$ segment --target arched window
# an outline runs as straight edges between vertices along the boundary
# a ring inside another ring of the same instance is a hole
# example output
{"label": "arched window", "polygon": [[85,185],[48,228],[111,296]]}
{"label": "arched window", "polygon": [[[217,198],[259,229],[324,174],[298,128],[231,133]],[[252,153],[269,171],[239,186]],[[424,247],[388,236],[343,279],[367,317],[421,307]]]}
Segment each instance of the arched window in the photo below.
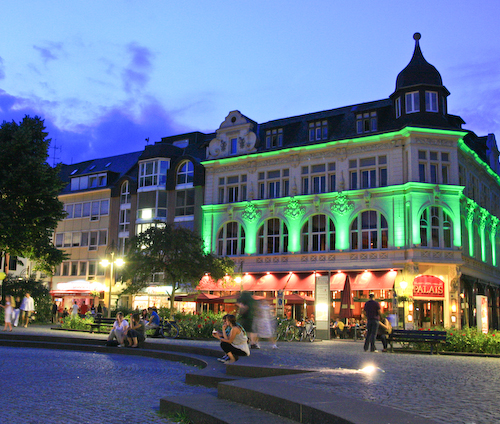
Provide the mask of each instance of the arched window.
{"label": "arched window", "polygon": [[120,204],[126,204],[130,203],[130,192],[129,183],[130,182],[126,181],[122,184],[121,188],[120,199]]}
{"label": "arched window", "polygon": [[388,227],[386,218],[378,212],[373,210],[362,212],[362,213],[355,218],[351,225],[350,236],[351,234],[351,250],[388,249]]}
{"label": "arched window", "polygon": [[219,256],[232,256],[242,254],[244,254],[245,250],[245,232],[243,226],[236,222],[228,222],[221,229],[218,234],[217,241],[217,251]]}
{"label": "arched window", "polygon": [[288,230],[286,224],[278,218],[274,218],[266,221],[264,223],[260,228],[258,232],[258,253],[261,254],[286,253],[288,250]]}
{"label": "arched window", "polygon": [[314,215],[303,225],[301,233],[302,243],[302,252],[322,252],[335,250],[335,227],[332,220],[328,216],[320,214],[321,215]]}
{"label": "arched window", "polygon": [[194,171],[194,166],[192,162],[190,161],[186,161],[181,164],[178,169],[177,174],[177,178],[176,183],[177,185],[193,183]]}
{"label": "arched window", "polygon": [[452,228],[451,221],[448,215],[441,207],[432,206],[424,210],[420,219],[420,230],[421,246],[433,248],[452,248]]}

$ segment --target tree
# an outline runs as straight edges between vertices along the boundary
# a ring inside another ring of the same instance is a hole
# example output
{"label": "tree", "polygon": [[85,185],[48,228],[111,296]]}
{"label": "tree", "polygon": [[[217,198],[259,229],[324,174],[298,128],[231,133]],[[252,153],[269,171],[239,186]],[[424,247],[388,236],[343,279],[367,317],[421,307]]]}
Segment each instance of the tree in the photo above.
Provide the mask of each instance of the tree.
{"label": "tree", "polygon": [[203,275],[207,272],[216,280],[221,278],[228,273],[232,273],[234,265],[233,261],[227,258],[221,258],[211,254],[205,254],[201,238],[195,233],[188,229],[167,224],[161,227],[152,227],[131,239],[129,249],[125,259],[124,277],[130,281],[127,289],[123,293],[136,293],[150,284],[153,273],[161,276],[164,284],[172,286],[170,305],[173,310],[175,293],[182,289],[191,291],[195,289]]}
{"label": "tree", "polygon": [[64,184],[59,177],[59,167],[52,168],[47,162],[50,140],[45,132],[44,121],[38,117],[25,116],[21,123],[4,121],[0,127],[0,147],[1,155],[0,178],[0,254],[8,253],[17,256],[26,257],[34,261],[39,269],[50,274],[55,266],[65,258],[64,253],[56,248],[51,241],[52,234],[58,223],[65,215],[63,205],[58,199],[58,195]]}

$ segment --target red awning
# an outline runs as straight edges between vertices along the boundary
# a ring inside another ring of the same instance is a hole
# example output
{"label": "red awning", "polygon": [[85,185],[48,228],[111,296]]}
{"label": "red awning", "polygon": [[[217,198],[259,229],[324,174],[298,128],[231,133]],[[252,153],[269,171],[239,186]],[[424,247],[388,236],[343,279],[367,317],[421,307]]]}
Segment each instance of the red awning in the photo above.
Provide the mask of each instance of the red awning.
{"label": "red awning", "polygon": [[333,291],[341,291],[345,288],[344,287],[347,275],[346,274],[341,272],[342,273],[336,273],[332,276],[330,284],[330,290]]}
{"label": "red awning", "polygon": [[374,271],[372,272],[364,272],[357,275],[353,282],[351,282],[351,290],[386,290],[393,289],[394,285],[395,278],[397,274],[397,271],[391,271],[387,272],[381,271]]}
{"label": "red awning", "polygon": [[219,297],[216,295],[209,294],[203,293],[196,293],[192,294],[175,296],[175,301],[188,302],[207,303],[214,299]]}

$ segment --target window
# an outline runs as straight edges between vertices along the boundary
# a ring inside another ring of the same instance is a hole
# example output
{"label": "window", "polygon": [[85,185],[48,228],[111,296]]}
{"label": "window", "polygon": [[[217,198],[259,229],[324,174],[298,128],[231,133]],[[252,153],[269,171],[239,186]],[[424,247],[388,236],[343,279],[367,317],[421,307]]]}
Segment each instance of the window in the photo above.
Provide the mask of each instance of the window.
{"label": "window", "polygon": [[355,218],[351,225],[350,233],[351,237],[351,250],[363,250],[386,249],[388,248],[388,227],[386,219],[383,215],[376,211],[372,210],[363,212]]}
{"label": "window", "polygon": [[399,118],[401,115],[401,99],[402,98],[398,97],[395,102],[395,108],[396,118]]}
{"label": "window", "polygon": [[122,209],[121,211],[120,209],[119,224],[119,232],[127,232],[129,231],[130,221],[130,213],[131,213],[130,209]]}
{"label": "window", "polygon": [[326,140],[328,137],[328,127],[327,122],[328,121],[324,120],[322,121],[318,121],[309,123],[309,141],[313,141]]}
{"label": "window", "polygon": [[192,162],[191,161],[187,161],[183,163],[182,163],[180,167],[178,169],[177,176],[177,180],[176,184],[178,185],[187,184],[191,184],[193,183],[194,173],[194,166]]}
{"label": "window", "polygon": [[450,162],[450,158],[449,153],[445,152],[418,150],[418,161],[419,182],[425,182],[435,184],[449,184]]}
{"label": "window", "polygon": [[65,209],[68,214],[65,219],[79,218],[84,217],[90,217],[92,221],[99,220],[101,216],[107,216],[109,213],[109,199],[103,200],[90,202],[71,204],[65,205]]}
{"label": "window", "polygon": [[405,99],[406,97],[406,113],[412,113],[419,112],[420,110],[420,104],[419,93],[420,92],[416,91],[415,92],[411,92],[406,94]]}
{"label": "window", "polygon": [[181,216],[189,216],[194,215],[194,189],[189,189],[185,190],[178,190],[176,193],[176,204],[175,215],[176,217]]}
{"label": "window", "polygon": [[138,193],[138,197],[137,218],[139,219],[146,220],[163,219],[167,217],[167,192],[162,190],[154,191],[147,191]]}
{"label": "window", "polygon": [[139,168],[139,188],[145,187],[158,186],[156,185],[164,186],[166,182],[166,175],[169,168],[170,162],[163,160],[152,160],[146,162],[140,163]]}
{"label": "window", "polygon": [[236,154],[238,149],[237,150],[238,144],[237,142],[239,140],[236,138],[231,138],[230,143],[230,154]]}
{"label": "window", "polygon": [[349,160],[350,189],[354,190],[359,188],[363,189],[368,188],[384,187],[388,185],[387,176],[387,156],[379,156],[377,157],[372,157]]}
{"label": "window", "polygon": [[356,115],[356,126],[358,134],[377,131],[377,112],[367,112],[361,113]]}
{"label": "window", "polygon": [[245,174],[243,175],[237,175],[219,178],[219,203],[232,203],[247,200],[247,175]]}
{"label": "window", "polygon": [[425,97],[426,111],[431,112],[438,112],[438,96],[437,92],[427,91],[425,93]]}
{"label": "window", "polygon": [[302,167],[302,194],[318,194],[327,192],[327,181],[326,164],[318,164],[316,165],[306,166]]}
{"label": "window", "polygon": [[285,169],[281,170],[275,170],[264,172],[259,172],[258,177],[259,198],[262,199],[269,198],[273,198],[284,197],[289,196],[289,169]]}
{"label": "window", "polygon": [[274,218],[266,221],[264,223],[260,228],[258,232],[258,254],[269,254],[284,253],[288,251],[288,230],[286,224],[278,218]]}
{"label": "window", "polygon": [[236,222],[227,222],[223,227],[218,233],[217,242],[217,251],[219,256],[232,256],[237,255],[244,254],[245,250],[245,232],[243,226]]}
{"label": "window", "polygon": [[130,195],[130,188],[129,183],[130,182],[126,181],[122,184],[121,188],[120,197],[120,204],[128,204],[131,202]]}
{"label": "window", "polygon": [[335,229],[332,219],[324,215],[314,215],[303,225],[301,233],[302,243],[302,252],[318,252],[335,251]]}
{"label": "window", "polygon": [[442,208],[438,207],[429,207],[423,211],[420,220],[420,232],[421,246],[433,248],[452,248],[452,227],[450,218]]}
{"label": "window", "polygon": [[87,262],[83,261],[79,262],[79,275],[82,276],[86,276],[87,272]]}
{"label": "window", "polygon": [[282,127],[278,129],[270,130],[266,131],[266,147],[269,148],[281,147],[282,146],[283,136],[283,132]]}

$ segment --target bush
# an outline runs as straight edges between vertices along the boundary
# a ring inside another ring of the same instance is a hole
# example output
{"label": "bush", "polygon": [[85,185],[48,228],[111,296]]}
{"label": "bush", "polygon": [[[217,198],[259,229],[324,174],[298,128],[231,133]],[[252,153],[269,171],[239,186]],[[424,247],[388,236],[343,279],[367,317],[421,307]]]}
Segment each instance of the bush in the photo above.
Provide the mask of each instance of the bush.
{"label": "bush", "polygon": [[184,314],[179,312],[174,314],[174,317],[180,329],[179,336],[185,338],[198,338],[211,339],[213,329],[215,328],[220,330],[222,327],[222,317],[226,313],[220,313],[216,314],[212,312],[201,315]]}
{"label": "bush", "polygon": [[[473,327],[461,329],[462,330],[455,329],[433,328],[432,330],[447,331],[447,343],[440,346],[438,350],[454,352],[472,353],[495,354],[500,354],[500,332],[493,330],[486,334],[478,333],[477,328]],[[424,350],[428,349],[428,345],[424,343],[411,343],[411,348],[417,350]],[[421,329],[421,331],[426,331],[425,329]]]}
{"label": "bush", "polygon": [[91,313],[87,313],[85,317],[86,318],[82,318],[78,315],[70,315],[64,318],[61,327],[67,329],[79,330],[84,331],[89,331],[89,324],[95,323]]}

